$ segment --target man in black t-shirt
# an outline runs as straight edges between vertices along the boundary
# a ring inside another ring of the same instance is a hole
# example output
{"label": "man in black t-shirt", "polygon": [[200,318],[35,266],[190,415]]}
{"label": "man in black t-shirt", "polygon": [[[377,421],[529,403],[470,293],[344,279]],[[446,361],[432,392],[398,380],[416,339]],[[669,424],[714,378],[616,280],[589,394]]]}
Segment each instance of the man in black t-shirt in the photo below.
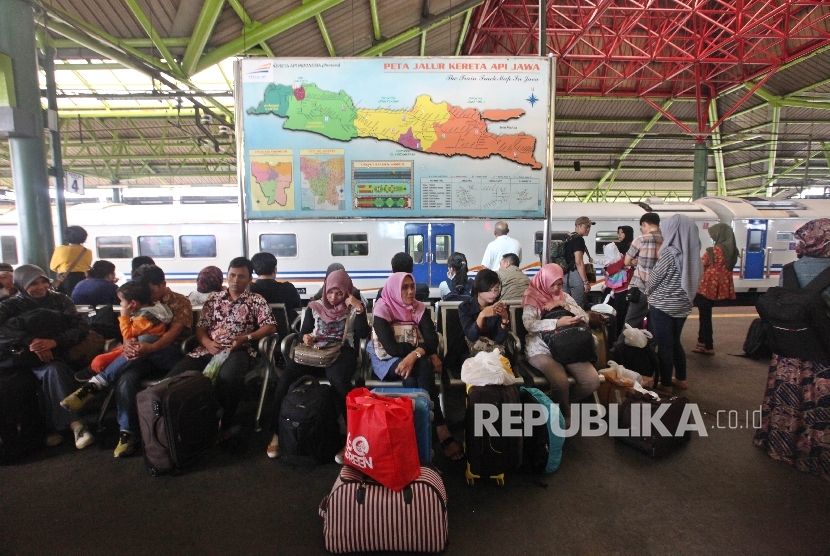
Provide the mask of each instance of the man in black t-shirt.
{"label": "man in black t-shirt", "polygon": [[302,305],[300,297],[294,285],[289,282],[277,282],[276,277],[277,259],[273,254],[266,252],[261,252],[254,255],[251,260],[258,280],[250,284],[250,291],[264,297],[268,303],[283,303],[286,308],[289,324],[294,322]]}
{"label": "man in black t-shirt", "polygon": [[584,237],[590,233],[591,226],[595,224],[586,216],[582,216],[576,219],[574,235],[569,239],[565,249],[566,260],[569,270],[564,276],[563,290],[570,295],[580,306],[584,306],[585,295],[590,289],[590,284],[588,280],[584,262],[584,255],[588,252]]}

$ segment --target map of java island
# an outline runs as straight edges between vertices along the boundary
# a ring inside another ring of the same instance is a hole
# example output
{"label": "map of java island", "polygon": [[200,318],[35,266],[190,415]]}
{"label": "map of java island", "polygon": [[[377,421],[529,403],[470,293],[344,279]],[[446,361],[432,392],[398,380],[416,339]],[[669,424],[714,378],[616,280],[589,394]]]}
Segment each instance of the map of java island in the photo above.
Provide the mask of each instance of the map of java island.
{"label": "map of java island", "polygon": [[274,114],[285,119],[284,129],[317,133],[334,140],[347,141],[357,138],[370,138],[392,141],[414,151],[447,156],[465,155],[474,158],[488,158],[494,155],[540,170],[543,165],[534,158],[536,138],[525,133],[511,134],[495,134],[488,131],[486,121],[505,121],[523,116],[526,112],[522,109],[490,110],[463,109],[444,102],[436,103],[426,94],[418,96],[412,108],[407,110],[396,110],[380,108],[370,109],[356,108],[351,97],[343,91],[337,93],[323,90],[309,83],[301,86],[269,84],[264,93],[264,97],[257,107],[247,110],[250,115]]}

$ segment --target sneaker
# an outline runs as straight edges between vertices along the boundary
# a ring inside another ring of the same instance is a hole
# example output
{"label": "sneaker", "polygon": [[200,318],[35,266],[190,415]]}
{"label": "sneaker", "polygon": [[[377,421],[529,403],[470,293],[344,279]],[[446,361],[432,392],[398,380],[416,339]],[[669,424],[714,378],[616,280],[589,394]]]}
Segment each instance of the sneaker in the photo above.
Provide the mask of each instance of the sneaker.
{"label": "sneaker", "polygon": [[337,464],[344,464],[345,447],[339,451],[335,456],[334,459]]}
{"label": "sneaker", "polygon": [[128,457],[134,454],[136,450],[139,441],[137,436],[131,433],[122,431],[120,437],[119,442],[114,451],[114,458],[123,458]]}
{"label": "sneaker", "polygon": [[51,433],[45,438],[44,442],[45,446],[50,447],[58,446],[63,442],[64,438],[61,434],[57,433]]}
{"label": "sneaker", "polygon": [[96,386],[91,383],[88,383],[65,398],[60,404],[64,408],[70,411],[76,412],[81,410],[91,399],[93,399],[98,390]]}
{"label": "sneaker", "polygon": [[94,441],[94,437],[88,429],[84,426],[79,428],[74,432],[75,436],[75,444],[76,448],[80,450],[85,448],[91,444]]}

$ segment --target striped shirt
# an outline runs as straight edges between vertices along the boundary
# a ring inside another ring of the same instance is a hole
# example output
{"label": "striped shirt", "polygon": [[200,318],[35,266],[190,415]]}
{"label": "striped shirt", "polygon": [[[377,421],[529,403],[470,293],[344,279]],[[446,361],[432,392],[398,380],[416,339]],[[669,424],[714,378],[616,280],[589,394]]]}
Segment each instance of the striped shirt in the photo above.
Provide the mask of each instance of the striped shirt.
{"label": "striped shirt", "polygon": [[649,305],[658,309],[674,318],[685,318],[692,312],[692,304],[688,295],[681,285],[681,277],[673,256],[668,254],[659,258],[650,275],[648,285],[645,291],[648,297]]}
{"label": "striped shirt", "polygon": [[627,254],[632,259],[638,258],[638,262],[633,276],[630,282],[630,287],[636,287],[644,291],[649,281],[650,274],[657,261],[658,251],[663,242],[662,232],[658,229],[638,237],[633,240]]}

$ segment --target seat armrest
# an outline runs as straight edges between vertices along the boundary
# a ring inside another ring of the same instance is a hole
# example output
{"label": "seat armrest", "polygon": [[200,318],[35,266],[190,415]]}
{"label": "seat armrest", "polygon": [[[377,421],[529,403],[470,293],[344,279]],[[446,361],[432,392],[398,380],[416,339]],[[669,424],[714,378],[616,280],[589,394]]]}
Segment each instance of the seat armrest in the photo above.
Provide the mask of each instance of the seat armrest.
{"label": "seat armrest", "polygon": [[299,313],[292,323],[290,323],[290,329],[297,333],[299,333],[302,322],[302,317]]}
{"label": "seat armrest", "polygon": [[287,336],[282,340],[280,349],[282,354],[285,361],[293,360],[294,348],[299,340],[299,334],[293,333]]}
{"label": "seat armrest", "polygon": [[258,354],[265,357],[266,361],[272,361],[275,350],[279,342],[279,334],[275,332],[267,336],[262,338],[258,341],[257,350]]}
{"label": "seat armrest", "polygon": [[184,340],[181,345],[182,354],[186,355],[198,346],[198,341],[195,335],[193,335]]}

